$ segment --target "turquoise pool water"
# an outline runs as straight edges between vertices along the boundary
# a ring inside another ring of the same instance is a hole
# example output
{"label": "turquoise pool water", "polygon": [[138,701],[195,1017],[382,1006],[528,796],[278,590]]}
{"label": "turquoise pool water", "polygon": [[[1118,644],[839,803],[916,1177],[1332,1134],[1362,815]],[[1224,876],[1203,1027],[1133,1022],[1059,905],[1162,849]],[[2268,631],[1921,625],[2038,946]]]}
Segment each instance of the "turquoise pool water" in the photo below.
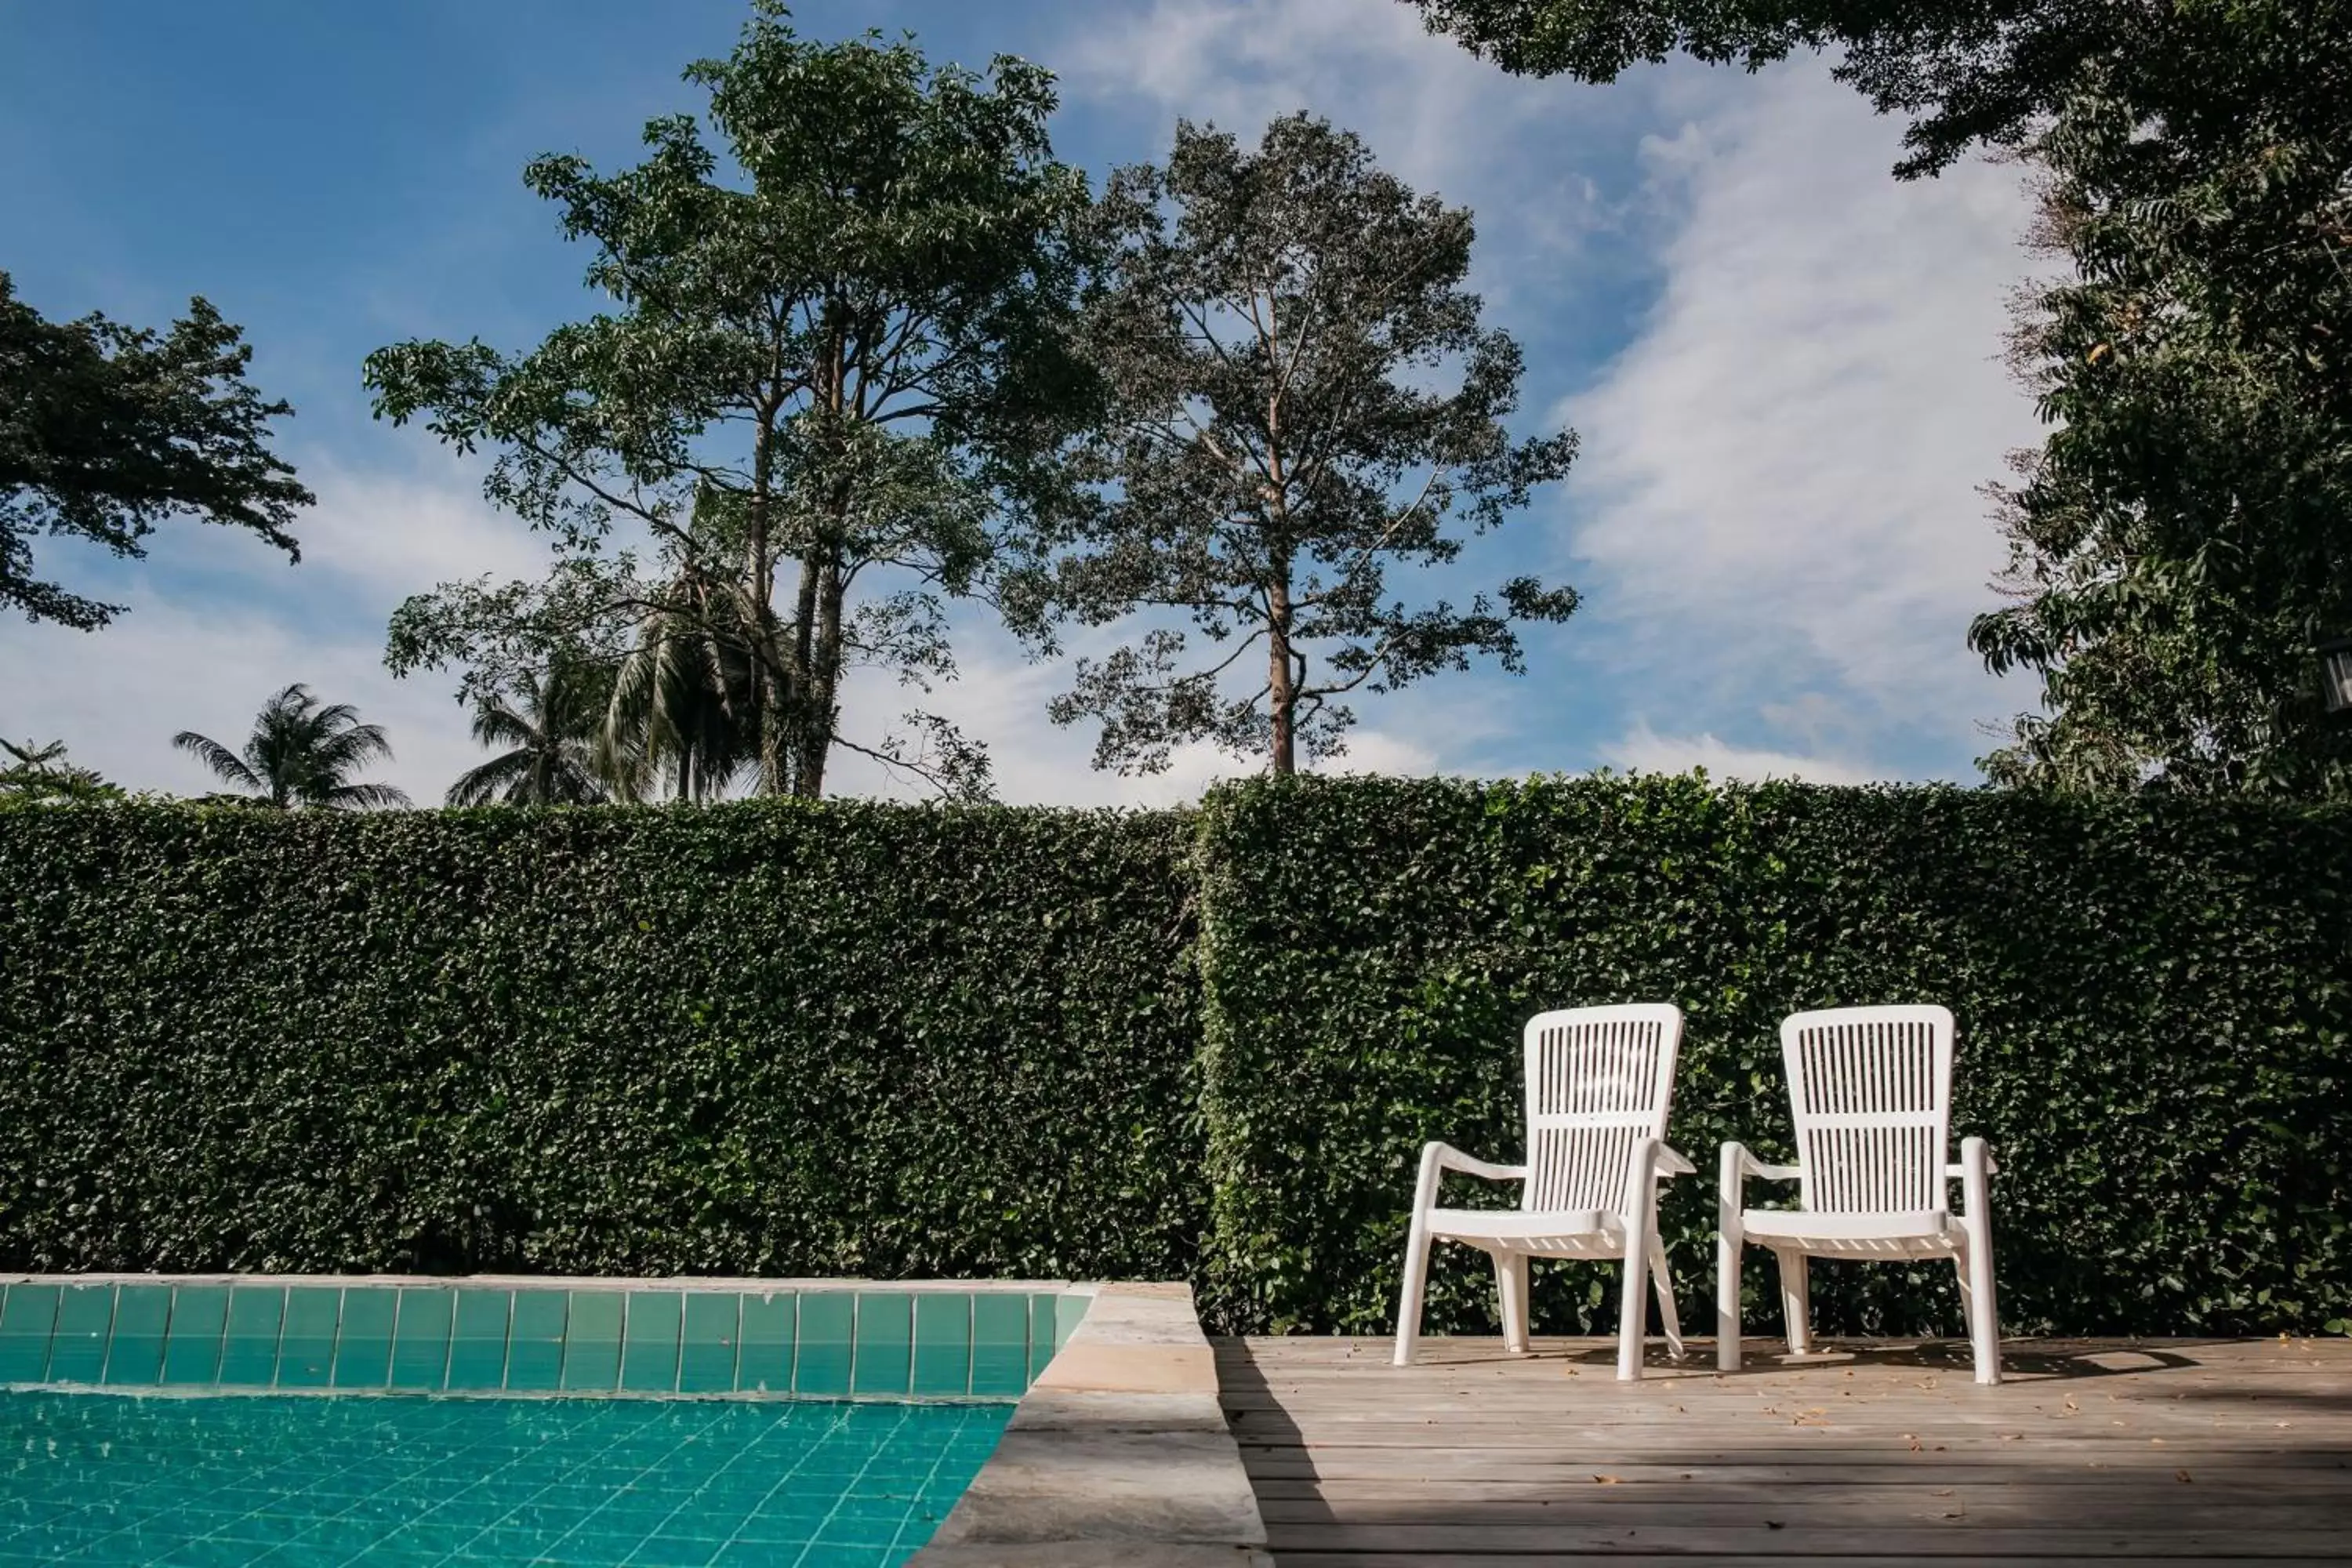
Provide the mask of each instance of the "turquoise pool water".
{"label": "turquoise pool water", "polygon": [[561,1564],[579,1568],[709,1568],[712,1564],[865,1568],[900,1563],[927,1540],[993,1448],[1013,1410],[1005,1405],[541,1398],[130,1396],[29,1391],[0,1393],[0,1568],[61,1563],[194,1568],[368,1568],[394,1564]]}

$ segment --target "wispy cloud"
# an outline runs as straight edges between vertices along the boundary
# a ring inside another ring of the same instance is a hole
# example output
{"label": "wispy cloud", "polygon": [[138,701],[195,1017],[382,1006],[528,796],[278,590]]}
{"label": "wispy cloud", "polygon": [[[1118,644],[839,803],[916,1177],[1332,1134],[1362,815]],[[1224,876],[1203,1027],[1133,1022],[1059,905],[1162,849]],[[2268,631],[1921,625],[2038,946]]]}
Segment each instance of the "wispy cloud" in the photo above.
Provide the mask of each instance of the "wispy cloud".
{"label": "wispy cloud", "polygon": [[1710,733],[1660,735],[1643,721],[1628,733],[1601,746],[1602,759],[1612,768],[1633,773],[1685,773],[1700,767],[1716,779],[1755,781],[1777,778],[1828,784],[1861,784],[1874,776],[1869,766],[1832,759],[1733,745]]}
{"label": "wispy cloud", "polygon": [[2028,211],[2017,169],[1977,163],[1916,184],[1889,178],[1897,130],[1804,64],[1767,72],[1741,99],[1648,149],[1655,180],[1688,214],[1664,253],[1665,285],[1640,333],[1605,374],[1561,409],[1586,433],[1586,455],[1569,515],[1574,546],[1601,578],[1592,606],[1610,634],[1595,644],[1625,679],[1667,670],[1705,722],[1781,730],[1809,693],[1849,710],[1883,752],[1911,738],[1951,768],[1973,736],[1973,720],[2011,704],[1961,643],[1999,552],[1978,487],[1999,473],[2005,451],[2036,438],[2032,409],[2000,362],[2006,296],[2025,265],[2017,242]]}

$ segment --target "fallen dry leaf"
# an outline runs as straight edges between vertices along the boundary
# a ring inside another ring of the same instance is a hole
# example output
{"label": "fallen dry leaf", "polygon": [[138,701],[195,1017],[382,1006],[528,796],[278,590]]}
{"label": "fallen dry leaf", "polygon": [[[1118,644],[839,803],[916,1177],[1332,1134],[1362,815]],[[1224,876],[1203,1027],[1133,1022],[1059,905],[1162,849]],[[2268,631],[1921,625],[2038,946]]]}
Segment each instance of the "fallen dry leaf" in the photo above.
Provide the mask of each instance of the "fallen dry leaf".
{"label": "fallen dry leaf", "polygon": [[2190,1473],[2186,1468],[2176,1470],[2176,1479],[2182,1483],[2189,1483],[2193,1480]]}
{"label": "fallen dry leaf", "polygon": [[1613,1475],[1597,1474],[1592,1477],[1595,1483],[1601,1485],[1616,1485],[1621,1484],[1621,1478]]}

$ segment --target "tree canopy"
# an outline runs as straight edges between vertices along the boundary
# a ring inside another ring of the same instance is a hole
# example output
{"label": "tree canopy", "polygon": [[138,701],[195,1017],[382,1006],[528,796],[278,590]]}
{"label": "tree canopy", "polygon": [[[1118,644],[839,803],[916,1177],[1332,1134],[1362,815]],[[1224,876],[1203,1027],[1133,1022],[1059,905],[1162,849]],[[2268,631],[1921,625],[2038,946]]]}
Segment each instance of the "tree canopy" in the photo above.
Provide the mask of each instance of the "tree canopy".
{"label": "tree canopy", "polygon": [[0,738],[0,805],[88,804],[120,801],[126,798],[123,790],[107,781],[94,770],[68,761],[63,742],[14,743]]}
{"label": "tree canopy", "polygon": [[1635,64],[1661,62],[1679,49],[1707,62],[1755,69],[1803,49],[1832,52],[1835,75],[1864,93],[1880,111],[1910,116],[1902,174],[1933,174],[1978,145],[2017,145],[2063,100],[2088,60],[2116,62],[2154,81],[2165,72],[2158,46],[2179,19],[2201,15],[2219,20],[2235,0],[2180,0],[2179,5],[2142,0],[1402,0],[1421,11],[1428,26],[1515,73],[1608,82]]}
{"label": "tree canopy", "polygon": [[645,163],[608,175],[569,155],[533,161],[525,183],[560,210],[565,236],[593,247],[585,281],[614,308],[559,329],[530,353],[505,355],[480,343],[404,342],[377,352],[366,366],[380,416],[421,420],[448,443],[497,451],[488,496],[552,538],[558,562],[545,583],[448,584],[402,607],[387,655],[396,671],[456,662],[473,688],[496,689],[573,642],[613,662],[648,638],[679,637],[717,652],[741,678],[707,691],[751,749],[761,789],[820,795],[831,752],[845,745],[922,774],[950,794],[985,789],[984,757],[921,713],[896,736],[845,717],[845,678],[866,666],[918,689],[954,673],[945,603],[986,587],[1005,521],[1022,511],[1087,392],[1065,334],[1078,283],[1085,178],[1054,159],[1045,126],[1056,99],[1046,71],[1001,58],[984,74],[928,64],[911,43],[870,36],[824,45],[795,36],[780,4],[761,0],[734,52],[686,72],[708,92],[715,148],[690,115],[649,122]]}
{"label": "tree canopy", "polygon": [[245,375],[252,353],[241,332],[199,297],[165,334],[126,325],[99,314],[52,323],[17,296],[9,275],[0,270],[0,605],[84,631],[107,625],[124,606],[90,598],[37,574],[32,541],[42,535],[81,539],[126,559],[144,557],[144,542],[167,517],[190,516],[249,531],[299,559],[291,529],[296,511],[315,499],[267,444],[268,421],[292,413],[289,404],[264,399]]}
{"label": "tree canopy", "polygon": [[2352,734],[2324,712],[2315,645],[2352,629],[2352,47],[2317,53],[2296,9],[2250,5],[2208,49],[2184,58],[2166,111],[2153,118],[2096,71],[2031,148],[2046,176],[2042,240],[2074,262],[2068,275],[2026,298],[2017,337],[2019,358],[2054,429],[2000,499],[2012,556],[2003,584],[2013,602],[1977,620],[1969,639],[1995,668],[2029,668],[2043,678],[2046,712],[2025,715],[1986,767],[1999,782],[2316,795],[2352,795]]}
{"label": "tree canopy", "polygon": [[1481,325],[1481,300],[1463,287],[1474,236],[1472,218],[1379,171],[1360,138],[1297,114],[1273,122],[1254,152],[1228,134],[1180,122],[1169,164],[1118,170],[1099,206],[1106,259],[1089,312],[1088,342],[1108,386],[1108,416],[1083,448],[1075,471],[1098,487],[1097,501],[1049,537],[1026,590],[1050,614],[1096,626],[1138,614],[1163,621],[1107,658],[1079,660],[1075,685],[1050,710],[1057,722],[1099,721],[1097,766],[1150,773],[1166,766],[1176,745],[1202,741],[1266,760],[1276,773],[1344,749],[1352,694],[1384,692],[1481,656],[1522,668],[1514,621],[1564,619],[1576,595],[1521,575],[1461,606],[1441,600],[1410,608],[1393,574],[1454,563],[1467,532],[1490,531],[1569,466],[1576,447],[1572,432],[1514,441],[1502,422],[1514,410],[1523,363],[1509,336]]}

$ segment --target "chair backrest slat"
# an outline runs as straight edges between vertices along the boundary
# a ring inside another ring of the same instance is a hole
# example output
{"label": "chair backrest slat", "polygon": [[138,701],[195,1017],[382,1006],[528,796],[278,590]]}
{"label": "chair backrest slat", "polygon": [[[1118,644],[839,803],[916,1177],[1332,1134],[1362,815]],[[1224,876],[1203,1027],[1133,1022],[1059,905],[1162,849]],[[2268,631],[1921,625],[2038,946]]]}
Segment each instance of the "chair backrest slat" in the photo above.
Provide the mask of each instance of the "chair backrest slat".
{"label": "chair backrest slat", "polygon": [[1679,1008],[1664,1003],[1548,1011],[1528,1021],[1524,1037],[1529,1177],[1524,1185],[1523,1206],[1528,1211],[1615,1210],[1623,1202],[1627,1163],[1639,1139],[1664,1136],[1683,1023]]}
{"label": "chair backrest slat", "polygon": [[1804,1208],[1820,1213],[1911,1213],[1948,1210],[1947,1158],[1954,1040],[1953,1015],[1939,1005],[1839,1009],[1795,1014],[1783,1022],[1781,1038],[1802,1175],[1801,1193]]}

